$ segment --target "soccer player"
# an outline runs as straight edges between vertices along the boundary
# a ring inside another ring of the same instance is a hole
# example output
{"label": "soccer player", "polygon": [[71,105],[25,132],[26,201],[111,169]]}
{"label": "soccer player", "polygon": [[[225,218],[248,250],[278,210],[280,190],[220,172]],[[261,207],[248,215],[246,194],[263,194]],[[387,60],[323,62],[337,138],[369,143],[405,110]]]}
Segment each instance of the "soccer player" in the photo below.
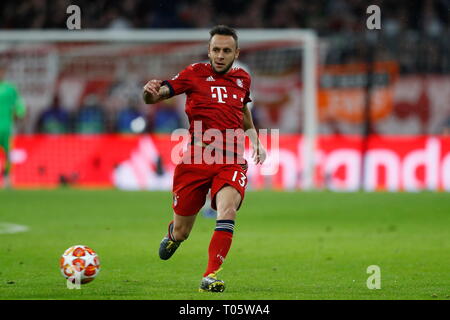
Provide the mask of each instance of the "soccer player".
{"label": "soccer player", "polygon": [[10,156],[11,142],[11,138],[13,131],[13,127],[15,118],[22,118],[25,114],[26,109],[24,102],[15,86],[3,79],[6,71],[6,65],[0,61],[0,148],[3,149],[5,156],[5,165],[2,172],[3,178],[3,187],[10,187],[10,179],[11,161]]}
{"label": "soccer player", "polygon": [[[252,147],[252,157],[255,164],[261,164],[265,161],[266,153],[257,136],[252,117],[247,105],[250,101],[250,91],[251,77],[242,68],[233,68],[233,63],[239,56],[238,38],[235,30],[227,26],[219,25],[210,30],[210,38],[208,48],[209,63],[195,63],[187,67],[171,80],[150,80],[144,87],[143,99],[149,105],[179,94],[185,93],[187,97],[185,110],[189,118],[191,141],[179,164],[175,168],[173,183],[173,219],[169,224],[167,234],[160,243],[159,254],[161,259],[166,260],[171,257],[183,241],[187,239],[192,229],[197,214],[204,204],[209,189],[211,189],[211,207],[217,211],[216,226],[209,245],[207,266],[200,285],[200,291],[221,292],[225,289],[225,283],[216,277],[231,246],[237,212],[243,200],[247,183],[247,162],[243,158],[243,130],[249,136]],[[215,146],[211,154],[224,156],[223,161],[212,162],[202,157],[211,145]],[[210,128],[223,134],[223,139],[207,137],[206,133]],[[229,139],[225,133],[230,130],[237,132],[237,139]]]}

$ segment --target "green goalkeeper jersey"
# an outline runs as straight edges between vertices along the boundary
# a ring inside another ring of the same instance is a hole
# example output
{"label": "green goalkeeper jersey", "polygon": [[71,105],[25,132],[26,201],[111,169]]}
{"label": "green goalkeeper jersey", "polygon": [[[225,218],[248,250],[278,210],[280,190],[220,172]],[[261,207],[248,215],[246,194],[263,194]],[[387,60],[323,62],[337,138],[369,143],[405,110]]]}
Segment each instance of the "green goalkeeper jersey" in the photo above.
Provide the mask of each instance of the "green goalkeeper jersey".
{"label": "green goalkeeper jersey", "polygon": [[15,86],[7,82],[0,80],[0,134],[10,134],[12,131],[14,120],[14,116],[20,117],[24,116],[26,110],[24,102],[22,98],[19,94]]}

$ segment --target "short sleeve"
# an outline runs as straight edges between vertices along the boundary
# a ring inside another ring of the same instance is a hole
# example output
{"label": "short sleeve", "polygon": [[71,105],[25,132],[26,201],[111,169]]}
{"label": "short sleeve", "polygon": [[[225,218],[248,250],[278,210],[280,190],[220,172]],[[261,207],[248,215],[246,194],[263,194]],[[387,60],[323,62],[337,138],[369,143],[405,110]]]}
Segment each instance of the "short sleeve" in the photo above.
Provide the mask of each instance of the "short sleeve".
{"label": "short sleeve", "polygon": [[247,91],[246,96],[245,94],[244,102],[243,100],[244,105],[253,101],[252,100],[250,97],[250,91]]}
{"label": "short sleeve", "polygon": [[193,69],[192,65],[186,68],[175,76],[170,80],[166,80],[162,82],[162,85],[167,85],[169,88],[170,92],[170,96],[178,95],[187,92],[191,89],[192,83]]}
{"label": "short sleeve", "polygon": [[244,105],[248,103],[252,102],[252,100],[250,96],[250,91],[251,81],[250,76],[247,80],[248,84],[247,83],[246,90],[247,88],[246,94],[244,98],[244,102],[243,100]]}

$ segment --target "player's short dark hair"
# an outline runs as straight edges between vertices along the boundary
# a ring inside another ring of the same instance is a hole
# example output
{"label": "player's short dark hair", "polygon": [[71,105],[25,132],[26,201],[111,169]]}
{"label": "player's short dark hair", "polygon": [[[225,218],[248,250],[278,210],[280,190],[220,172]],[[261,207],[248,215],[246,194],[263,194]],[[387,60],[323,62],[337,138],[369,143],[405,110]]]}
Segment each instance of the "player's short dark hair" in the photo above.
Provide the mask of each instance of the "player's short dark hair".
{"label": "player's short dark hair", "polygon": [[238,46],[238,37],[236,31],[232,28],[225,25],[217,25],[210,30],[210,40],[215,35],[223,35],[232,36],[235,41],[236,45],[237,48]]}

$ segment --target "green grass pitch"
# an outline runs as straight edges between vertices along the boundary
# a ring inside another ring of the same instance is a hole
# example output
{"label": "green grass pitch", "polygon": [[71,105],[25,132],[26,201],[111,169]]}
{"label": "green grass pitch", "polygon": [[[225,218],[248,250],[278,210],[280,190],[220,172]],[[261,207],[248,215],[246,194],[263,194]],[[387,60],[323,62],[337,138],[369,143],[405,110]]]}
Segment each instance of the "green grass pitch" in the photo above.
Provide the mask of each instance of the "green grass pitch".
{"label": "green grass pitch", "polygon": [[[227,287],[224,293],[198,293],[198,287],[207,262],[207,249],[215,221],[199,215],[190,237],[169,261],[159,261],[157,250],[171,216],[171,194],[167,192],[124,192],[113,190],[90,190],[61,189],[44,191],[30,190],[0,190],[0,223],[11,223],[29,226],[28,232],[0,235],[0,299],[141,299],[160,300],[187,299],[242,300],[363,299],[450,299],[450,195],[446,193],[342,193],[320,192],[248,192],[244,203],[238,215],[232,247],[220,274]],[[76,244],[86,244],[98,252],[103,267],[97,279],[78,290],[69,290],[59,270],[59,258],[65,249]],[[369,275],[366,268],[371,265],[378,265],[381,271],[381,289],[369,290],[366,283]]]}

